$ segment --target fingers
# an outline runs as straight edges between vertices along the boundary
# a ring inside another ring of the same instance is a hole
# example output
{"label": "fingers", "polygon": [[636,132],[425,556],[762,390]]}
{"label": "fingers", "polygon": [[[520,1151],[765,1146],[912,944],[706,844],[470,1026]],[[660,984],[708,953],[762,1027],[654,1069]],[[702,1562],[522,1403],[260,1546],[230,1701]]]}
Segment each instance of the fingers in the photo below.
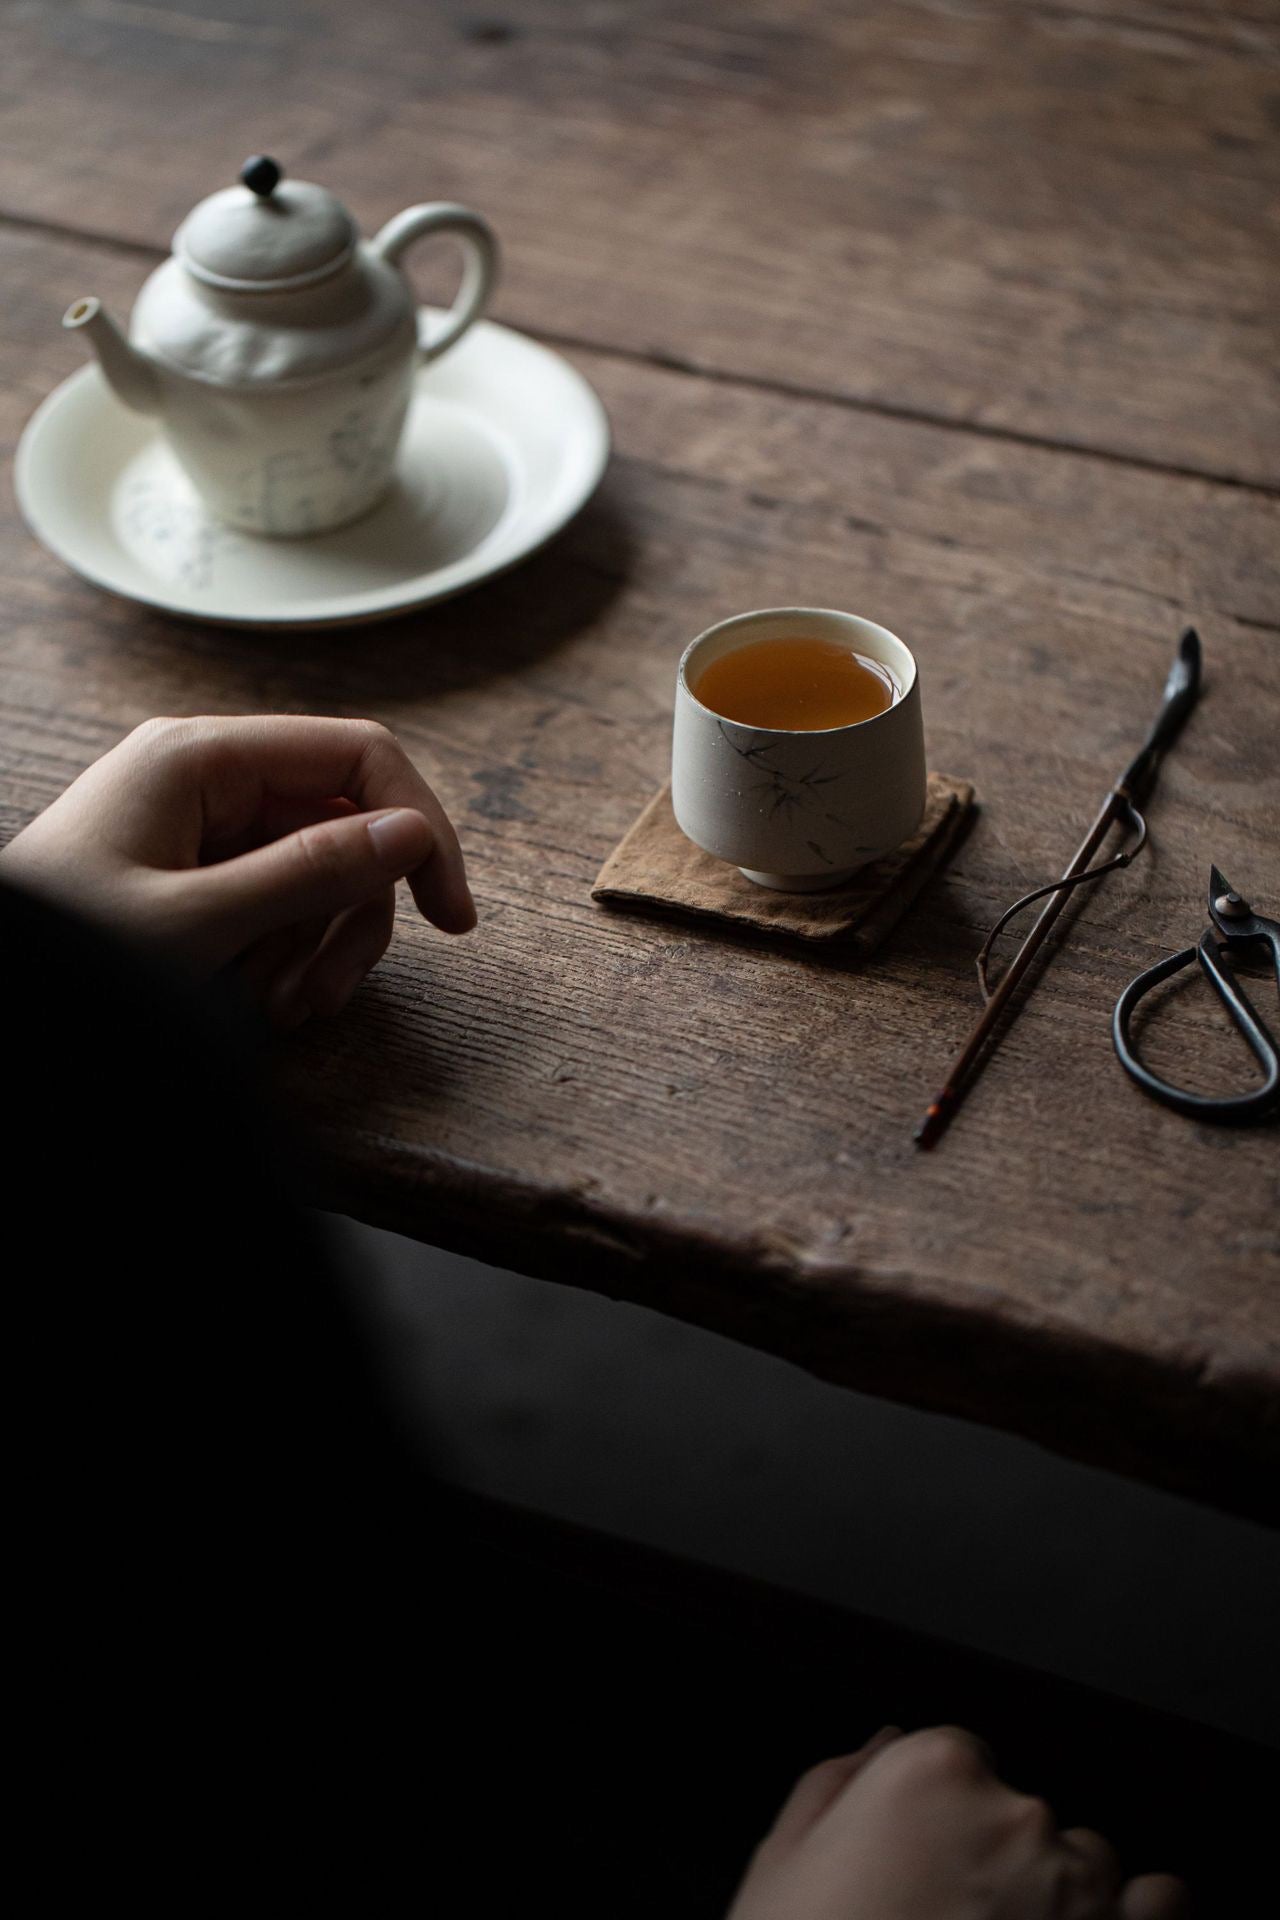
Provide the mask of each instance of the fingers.
{"label": "fingers", "polygon": [[1085,1827],[1061,1830],[1058,1841],[1084,1864],[1092,1886],[1113,1894],[1120,1885],[1122,1877],[1120,1862],[1115,1850],[1102,1834]]}
{"label": "fingers", "polygon": [[330,1018],[342,1010],[370,971],[378,964],[390,944],[394,922],[395,889],[387,887],[377,898],[337,916],[316,951],[280,979],[271,995],[268,1012],[279,1025],[294,1027],[311,1013]]}
{"label": "fingers", "polygon": [[945,1724],[920,1729],[904,1737],[895,1754],[895,1763],[906,1775],[941,1780],[945,1783],[982,1781],[991,1782],[997,1780],[993,1753],[980,1737],[961,1727]]}
{"label": "fingers", "polygon": [[203,836],[201,864],[211,864],[251,851],[318,821],[346,817],[359,811],[350,800],[340,798],[299,800],[295,798],[268,796],[258,816],[244,830],[229,838],[217,839],[207,833]]}
{"label": "fingers", "polygon": [[1124,1920],[1189,1920],[1192,1910],[1186,1887],[1182,1881],[1173,1876],[1164,1874],[1141,1875],[1130,1881],[1119,1896],[1119,1911]]}
{"label": "fingers", "polygon": [[901,1728],[884,1727],[855,1752],[824,1761],[811,1768],[800,1777],[779,1813],[769,1837],[770,1842],[787,1846],[795,1843],[810,1830],[872,1758],[901,1736]]}
{"label": "fingers", "polygon": [[200,775],[207,835],[214,839],[239,833],[267,802],[344,797],[364,813],[409,809],[422,815],[430,830],[430,845],[413,867],[403,868],[421,912],[444,931],[466,932],[476,923],[458,839],[445,811],[392,732],[371,721],[285,715],[224,718],[173,723],[178,750],[186,753]]}
{"label": "fingers", "polygon": [[329,921],[321,916],[311,920],[267,934],[251,946],[234,965],[234,976],[241,992],[250,1002],[265,1008],[278,982],[288,973],[295,973],[313,956],[328,928]]}
{"label": "fingers", "polygon": [[387,886],[375,899],[336,915],[332,921],[312,919],[267,935],[255,943],[235,966],[234,975],[242,993],[262,1010],[273,1025],[288,1032],[315,1013],[328,1018],[341,1012],[368,973],[377,965],[390,943],[394,925],[395,891]]}
{"label": "fingers", "polygon": [[1118,1911],[1123,1920],[1189,1920],[1191,1909],[1185,1884],[1170,1874],[1153,1874],[1138,1876],[1122,1888],[1122,1868],[1115,1850],[1102,1834],[1089,1829],[1075,1828],[1061,1831],[1059,1839],[1066,1848],[1085,1862],[1090,1887],[1105,1895],[1118,1896]]}
{"label": "fingers", "polygon": [[433,830],[421,813],[404,807],[372,816],[363,813],[312,824],[256,850],[192,873],[172,877],[193,910],[192,939],[200,944],[200,960],[207,966],[219,966],[269,933],[318,916],[326,920],[381,896],[393,880],[406,876],[432,856]]}
{"label": "fingers", "polygon": [[386,728],[373,727],[357,773],[358,790],[348,796],[365,808],[400,806],[418,809],[429,823],[433,838],[432,859],[406,874],[416,903],[425,917],[446,932],[465,933],[476,925],[476,910],[467,884],[462,851],[452,824],[429,785],[419,775],[395,737]]}

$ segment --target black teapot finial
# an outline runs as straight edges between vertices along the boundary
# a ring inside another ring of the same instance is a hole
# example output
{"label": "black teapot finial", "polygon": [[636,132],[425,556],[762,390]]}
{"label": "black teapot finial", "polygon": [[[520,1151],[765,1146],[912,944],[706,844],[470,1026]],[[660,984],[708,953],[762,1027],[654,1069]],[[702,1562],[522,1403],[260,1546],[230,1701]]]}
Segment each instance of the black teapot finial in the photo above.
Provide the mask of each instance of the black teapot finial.
{"label": "black teapot finial", "polygon": [[274,191],[282,176],[282,168],[269,156],[257,155],[249,158],[240,169],[240,181],[253,193],[264,198],[269,197]]}

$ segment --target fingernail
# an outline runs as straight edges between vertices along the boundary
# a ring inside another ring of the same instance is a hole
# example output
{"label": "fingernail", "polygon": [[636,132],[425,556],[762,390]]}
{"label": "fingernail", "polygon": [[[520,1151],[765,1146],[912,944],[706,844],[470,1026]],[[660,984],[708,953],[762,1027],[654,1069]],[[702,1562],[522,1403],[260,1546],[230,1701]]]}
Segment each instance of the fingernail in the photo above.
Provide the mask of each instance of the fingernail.
{"label": "fingernail", "polygon": [[405,874],[429,854],[433,845],[430,827],[422,814],[413,809],[403,808],[385,813],[370,820],[367,829],[379,864],[388,872],[397,876]]}

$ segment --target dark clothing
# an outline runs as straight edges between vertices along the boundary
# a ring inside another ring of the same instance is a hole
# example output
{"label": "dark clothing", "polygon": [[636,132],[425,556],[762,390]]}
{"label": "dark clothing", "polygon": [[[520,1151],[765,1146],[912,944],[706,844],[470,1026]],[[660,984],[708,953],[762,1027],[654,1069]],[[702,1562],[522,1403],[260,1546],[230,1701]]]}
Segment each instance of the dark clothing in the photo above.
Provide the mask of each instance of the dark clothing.
{"label": "dark clothing", "polygon": [[369,1705],[378,1597],[397,1582],[401,1516],[420,1494],[385,1421],[354,1325],[310,1221],[288,1205],[262,1131],[250,1046],[228,1007],[200,1003],[99,933],[17,893],[0,894],[0,970],[6,1009],[6,1236],[19,1326],[10,1350],[18,1441],[16,1594],[24,1631],[19,1721],[32,1820],[52,1819],[45,1872],[68,1861],[67,1829],[100,1865],[115,1854],[124,1885],[144,1894],[157,1855],[194,1852],[210,1869],[238,1853],[237,1827],[259,1799],[286,1810],[290,1777],[313,1763],[319,1729]]}

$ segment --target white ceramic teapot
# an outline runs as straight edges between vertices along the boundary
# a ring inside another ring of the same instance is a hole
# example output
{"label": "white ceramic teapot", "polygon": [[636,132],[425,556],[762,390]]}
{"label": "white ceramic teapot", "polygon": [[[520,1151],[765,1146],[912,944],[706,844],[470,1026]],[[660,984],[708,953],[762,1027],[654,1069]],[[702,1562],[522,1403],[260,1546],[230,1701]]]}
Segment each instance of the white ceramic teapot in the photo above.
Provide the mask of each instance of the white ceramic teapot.
{"label": "white ceramic teapot", "polygon": [[[465,207],[446,203],[409,207],[366,243],[340,201],[318,185],[284,179],[276,162],[260,156],[245,164],[240,185],[215,193],[195,207],[175,234],[173,255],[150,276],[136,299],[128,340],[94,297],[77,300],[64,314],[63,327],[85,332],[116,395],[129,407],[159,415],[175,453],[212,513],[241,528],[268,535],[301,535],[341,525],[368,510],[389,486],[416,368],[452,347],[481,314],[495,278],[499,249],[488,223]],[[412,292],[396,263],[411,241],[446,233],[461,241],[466,263],[457,301],[439,336],[427,341]]]}

